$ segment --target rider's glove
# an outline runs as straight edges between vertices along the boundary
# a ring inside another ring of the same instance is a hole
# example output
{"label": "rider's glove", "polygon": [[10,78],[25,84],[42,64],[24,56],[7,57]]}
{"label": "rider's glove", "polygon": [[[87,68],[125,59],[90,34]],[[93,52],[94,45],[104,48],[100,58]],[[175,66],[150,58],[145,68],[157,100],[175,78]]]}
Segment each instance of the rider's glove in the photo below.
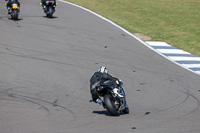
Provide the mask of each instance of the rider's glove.
{"label": "rider's glove", "polygon": [[119,93],[117,88],[115,88],[114,87],[113,92],[119,96],[120,97],[124,97]]}
{"label": "rider's glove", "polygon": [[119,81],[117,79],[116,81],[117,85],[119,85]]}
{"label": "rider's glove", "polygon": [[123,84],[121,79],[117,79],[116,82],[118,85]]}

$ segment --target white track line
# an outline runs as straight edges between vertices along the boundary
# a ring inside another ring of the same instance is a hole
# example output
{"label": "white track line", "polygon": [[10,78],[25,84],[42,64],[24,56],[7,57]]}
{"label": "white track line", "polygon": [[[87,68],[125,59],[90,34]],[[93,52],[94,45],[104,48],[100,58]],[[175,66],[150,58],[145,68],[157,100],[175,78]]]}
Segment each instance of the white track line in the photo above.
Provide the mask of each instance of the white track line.
{"label": "white track line", "polygon": [[164,54],[191,54],[189,53],[179,49],[155,49],[158,51]]}

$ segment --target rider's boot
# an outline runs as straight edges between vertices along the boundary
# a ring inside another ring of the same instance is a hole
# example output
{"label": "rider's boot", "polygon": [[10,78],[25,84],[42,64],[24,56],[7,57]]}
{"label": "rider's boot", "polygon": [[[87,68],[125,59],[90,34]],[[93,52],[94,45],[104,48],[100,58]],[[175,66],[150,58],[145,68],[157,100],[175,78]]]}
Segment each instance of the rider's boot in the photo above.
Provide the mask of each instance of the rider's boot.
{"label": "rider's boot", "polygon": [[11,8],[10,7],[6,8],[8,9],[8,14],[11,14]]}
{"label": "rider's boot", "polygon": [[127,104],[126,103],[125,108],[123,111],[125,114],[129,114],[129,108]]}
{"label": "rider's boot", "polygon": [[98,103],[101,105],[102,105],[103,101],[99,98],[95,101]]}
{"label": "rider's boot", "polygon": [[105,105],[103,101],[99,98],[96,100],[96,104],[97,103],[101,105],[105,108]]}

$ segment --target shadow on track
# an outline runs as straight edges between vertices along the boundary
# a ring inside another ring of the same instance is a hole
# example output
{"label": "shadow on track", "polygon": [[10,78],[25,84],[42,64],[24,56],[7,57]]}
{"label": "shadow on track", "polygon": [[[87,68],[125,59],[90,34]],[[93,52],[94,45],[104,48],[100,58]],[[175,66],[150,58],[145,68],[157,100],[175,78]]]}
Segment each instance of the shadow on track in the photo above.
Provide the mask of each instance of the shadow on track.
{"label": "shadow on track", "polygon": [[18,20],[13,20],[12,18],[8,18],[9,20],[18,21],[24,20],[21,18],[16,19]]}
{"label": "shadow on track", "polygon": [[46,16],[42,16],[45,18],[49,19],[53,19],[58,18],[57,16],[53,16],[50,18]]}
{"label": "shadow on track", "polygon": [[104,110],[102,111],[93,111],[93,113],[104,115],[108,116],[112,116],[108,111]]}
{"label": "shadow on track", "polygon": [[[112,116],[108,111],[104,110],[100,111],[93,111],[93,113],[102,115],[111,116]],[[121,111],[119,115],[126,115],[123,113]]]}

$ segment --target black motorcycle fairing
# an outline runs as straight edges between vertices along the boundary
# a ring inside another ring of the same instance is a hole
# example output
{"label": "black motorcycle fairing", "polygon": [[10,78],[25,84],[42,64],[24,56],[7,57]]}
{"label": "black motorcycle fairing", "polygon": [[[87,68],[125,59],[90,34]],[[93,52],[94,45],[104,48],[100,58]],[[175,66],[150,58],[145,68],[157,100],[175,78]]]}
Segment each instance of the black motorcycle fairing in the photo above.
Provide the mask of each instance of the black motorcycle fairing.
{"label": "black motorcycle fairing", "polygon": [[41,3],[46,6],[50,5],[54,5],[55,7],[56,3],[56,0],[45,0]]}
{"label": "black motorcycle fairing", "polygon": [[7,7],[11,7],[11,3],[12,4],[16,3],[20,8],[20,4],[18,0],[9,0],[7,4]]}

